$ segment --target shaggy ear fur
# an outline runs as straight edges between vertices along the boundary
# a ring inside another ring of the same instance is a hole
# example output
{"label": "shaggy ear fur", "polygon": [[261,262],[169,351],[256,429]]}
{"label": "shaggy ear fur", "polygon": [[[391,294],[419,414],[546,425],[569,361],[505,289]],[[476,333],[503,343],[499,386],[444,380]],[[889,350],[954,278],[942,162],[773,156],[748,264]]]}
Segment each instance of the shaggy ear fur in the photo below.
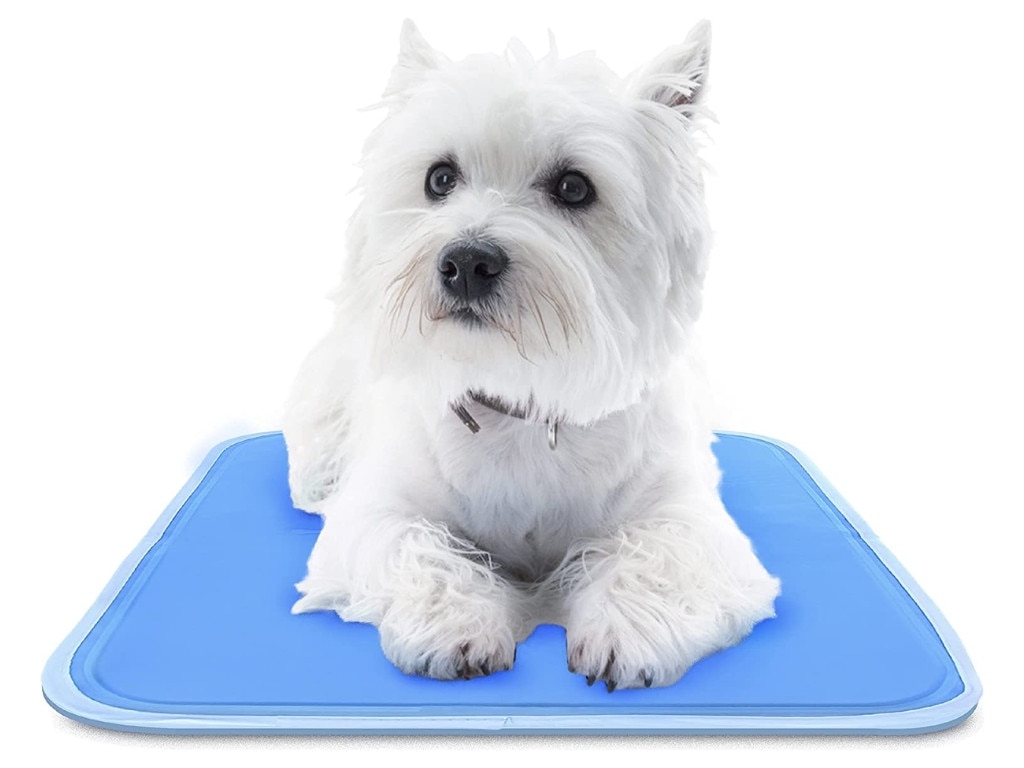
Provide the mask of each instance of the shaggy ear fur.
{"label": "shaggy ear fur", "polygon": [[696,24],[682,44],[670,47],[657,56],[646,66],[630,77],[627,92],[632,97],[656,102],[690,115],[703,98],[707,82],[711,35],[711,24],[705,20]]}
{"label": "shaggy ear fur", "polygon": [[412,20],[406,19],[403,23],[400,38],[400,47],[398,60],[392,71],[388,85],[383,95],[386,99],[400,96],[418,83],[428,71],[438,68],[448,61],[447,57],[437,51],[425,40]]}

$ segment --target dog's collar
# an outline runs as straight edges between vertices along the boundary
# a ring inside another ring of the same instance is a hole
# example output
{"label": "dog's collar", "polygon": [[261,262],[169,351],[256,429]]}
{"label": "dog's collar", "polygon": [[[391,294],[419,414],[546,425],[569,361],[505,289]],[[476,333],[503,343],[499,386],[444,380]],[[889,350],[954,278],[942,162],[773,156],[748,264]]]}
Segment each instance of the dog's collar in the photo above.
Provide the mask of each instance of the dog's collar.
{"label": "dog's collar", "polygon": [[[501,414],[523,420],[528,420],[530,412],[524,409],[511,407],[501,400],[480,392],[470,391],[466,393],[466,397],[476,403]],[[476,435],[482,428],[469,412],[461,400],[450,404],[452,410],[469,430]],[[553,418],[546,419],[548,443],[550,449],[554,450],[557,445],[558,427],[559,421]]]}

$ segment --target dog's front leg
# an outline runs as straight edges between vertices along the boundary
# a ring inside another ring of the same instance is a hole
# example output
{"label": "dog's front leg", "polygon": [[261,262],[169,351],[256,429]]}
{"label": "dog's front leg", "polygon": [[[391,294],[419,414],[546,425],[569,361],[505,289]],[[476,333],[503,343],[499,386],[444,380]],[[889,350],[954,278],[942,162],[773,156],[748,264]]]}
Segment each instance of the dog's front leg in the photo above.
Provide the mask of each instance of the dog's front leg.
{"label": "dog's front leg", "polygon": [[658,504],[649,515],[622,525],[609,537],[580,543],[564,562],[558,579],[563,591],[569,670],[586,676],[589,682],[604,681],[608,689],[671,685],[696,661],[745,637],[757,622],[774,615],[774,600],[779,592],[779,581],[767,573],[754,554],[747,538],[741,533],[717,499],[708,497],[702,500],[691,499],[681,504]]}
{"label": "dog's front leg", "polygon": [[288,448],[290,492],[295,507],[309,512],[320,513],[326,500],[331,494],[344,469],[344,447],[350,426],[351,406],[347,401],[352,385],[352,370],[355,366],[345,353],[346,346],[338,342],[339,333],[333,330],[308,354],[292,387],[283,422],[283,434]]}
{"label": "dog's front leg", "polygon": [[516,644],[524,629],[521,595],[496,572],[488,556],[424,514],[425,509],[443,500],[420,485],[415,495],[419,504],[394,492],[395,475],[387,485],[350,487],[329,500],[325,508],[325,525],[311,555],[307,578],[297,586],[304,595],[292,611],[334,610],[345,620],[371,623],[379,627],[382,648],[387,657],[404,672],[441,679],[469,678],[511,668],[514,661]]}

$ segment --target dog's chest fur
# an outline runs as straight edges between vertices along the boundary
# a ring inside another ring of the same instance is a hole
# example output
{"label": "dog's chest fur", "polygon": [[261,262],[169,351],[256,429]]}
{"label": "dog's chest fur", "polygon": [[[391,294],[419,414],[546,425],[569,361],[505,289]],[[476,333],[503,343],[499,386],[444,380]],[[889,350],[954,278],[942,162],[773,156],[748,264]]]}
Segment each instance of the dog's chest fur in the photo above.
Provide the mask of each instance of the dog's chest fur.
{"label": "dog's chest fur", "polygon": [[643,454],[643,441],[637,438],[636,416],[620,413],[588,428],[560,424],[556,449],[549,447],[547,425],[498,413],[476,403],[469,408],[482,429],[473,435],[454,414],[440,423],[434,437],[439,472],[454,494],[450,525],[496,559],[501,566],[518,578],[537,579],[557,566],[574,540],[600,535],[623,486],[635,475]]}

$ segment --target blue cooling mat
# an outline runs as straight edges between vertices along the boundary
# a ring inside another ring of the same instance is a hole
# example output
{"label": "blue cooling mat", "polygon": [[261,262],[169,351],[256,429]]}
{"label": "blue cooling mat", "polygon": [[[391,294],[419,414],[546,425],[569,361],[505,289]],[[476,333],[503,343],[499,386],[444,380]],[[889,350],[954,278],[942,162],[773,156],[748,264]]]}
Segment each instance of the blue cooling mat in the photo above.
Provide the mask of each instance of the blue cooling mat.
{"label": "blue cooling mat", "polygon": [[563,629],[544,625],[520,645],[514,670],[468,681],[441,682],[403,675],[383,657],[374,626],[342,623],[332,612],[293,616],[290,610],[321,520],[294,509],[289,501],[285,446],[279,433],[240,438],[217,447],[115,575],[93,607],[48,662],[43,679],[44,696],[60,713],[108,729],[159,732],[476,732],[699,733],[717,732],[914,733],[948,728],[969,716],[980,698],[981,686],[955,633],[909,575],[815,469],[794,449],[763,437],[723,434],[715,447],[723,472],[722,494],[726,505],[783,587],[775,619],[762,622],[743,643],[699,662],[672,688],[608,692],[567,671]]}

